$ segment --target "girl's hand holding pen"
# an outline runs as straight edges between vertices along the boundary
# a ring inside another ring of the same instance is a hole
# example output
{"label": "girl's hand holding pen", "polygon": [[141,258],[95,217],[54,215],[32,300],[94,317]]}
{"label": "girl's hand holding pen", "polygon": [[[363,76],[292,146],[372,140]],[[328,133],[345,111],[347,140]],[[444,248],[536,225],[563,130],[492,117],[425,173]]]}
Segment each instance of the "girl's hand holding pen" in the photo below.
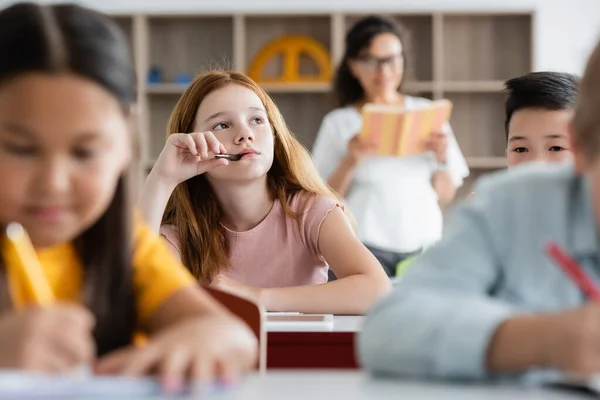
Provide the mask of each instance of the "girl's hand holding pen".
{"label": "girl's hand holding pen", "polygon": [[195,133],[184,134],[178,133],[170,135],[152,171],[161,180],[170,185],[174,186],[195,176],[220,166],[228,165],[229,161],[221,158],[216,158],[208,153],[218,154],[227,152],[225,148],[219,141],[212,132],[193,132]]}
{"label": "girl's hand holding pen", "polygon": [[33,307],[16,311],[8,311],[0,316],[0,369],[20,369],[39,372],[68,372],[82,364],[89,364],[95,356],[95,346],[92,331],[94,327],[94,316],[85,308],[75,304],[58,303],[47,307]]}
{"label": "girl's hand holding pen", "polygon": [[7,226],[4,247],[4,258],[10,267],[7,267],[8,279],[14,282],[19,282],[23,294],[29,298],[29,306],[20,308],[15,311],[5,311],[0,317],[0,369],[20,369],[41,372],[62,372],[71,371],[79,365],[89,363],[95,356],[95,344],[92,333],[95,323],[93,315],[85,307],[75,304],[57,302],[44,273],[28,235],[20,224],[12,223]]}

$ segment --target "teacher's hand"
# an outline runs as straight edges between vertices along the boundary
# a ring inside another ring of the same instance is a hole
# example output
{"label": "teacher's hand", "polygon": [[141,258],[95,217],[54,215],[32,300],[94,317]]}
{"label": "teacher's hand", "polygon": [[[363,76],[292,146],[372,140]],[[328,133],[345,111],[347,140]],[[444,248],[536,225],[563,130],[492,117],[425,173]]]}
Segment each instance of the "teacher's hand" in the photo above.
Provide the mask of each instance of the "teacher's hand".
{"label": "teacher's hand", "polygon": [[424,145],[424,151],[429,151],[433,152],[438,162],[442,164],[445,164],[447,160],[447,134],[440,132],[433,132],[429,138],[425,140]]}
{"label": "teacher's hand", "polygon": [[377,148],[375,143],[371,141],[366,140],[362,138],[357,133],[348,143],[348,152],[347,156],[349,160],[353,165],[357,165],[362,162],[366,158],[375,154],[376,154]]}

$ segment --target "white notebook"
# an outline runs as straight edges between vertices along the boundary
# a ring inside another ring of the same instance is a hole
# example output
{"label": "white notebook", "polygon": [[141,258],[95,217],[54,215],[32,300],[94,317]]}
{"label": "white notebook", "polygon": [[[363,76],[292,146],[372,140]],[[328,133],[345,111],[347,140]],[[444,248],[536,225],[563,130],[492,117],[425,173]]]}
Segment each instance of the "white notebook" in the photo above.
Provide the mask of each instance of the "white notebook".
{"label": "white notebook", "polygon": [[312,314],[290,313],[277,313],[269,314],[268,312],[267,317],[266,328],[267,332],[282,331],[294,332],[299,331],[333,331],[334,323],[334,319],[332,314]]}
{"label": "white notebook", "polygon": [[[123,398],[131,398],[149,396],[159,396],[164,394],[159,383],[155,380],[150,378],[136,378],[112,377],[61,375],[57,376],[32,374],[20,372],[2,371],[0,375],[0,399],[32,399],[41,398],[66,399],[87,397],[102,398],[116,397]],[[213,385],[204,387],[197,386],[185,388],[179,395],[183,396],[212,394],[225,390],[222,386]]]}

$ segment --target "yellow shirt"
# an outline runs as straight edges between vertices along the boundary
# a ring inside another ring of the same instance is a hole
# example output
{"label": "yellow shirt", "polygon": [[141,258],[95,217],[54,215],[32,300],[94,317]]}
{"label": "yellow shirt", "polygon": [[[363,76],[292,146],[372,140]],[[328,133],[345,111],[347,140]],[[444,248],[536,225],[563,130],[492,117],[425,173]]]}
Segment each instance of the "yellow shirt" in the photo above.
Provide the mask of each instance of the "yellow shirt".
{"label": "yellow shirt", "polygon": [[[166,299],[179,290],[196,284],[196,280],[180,262],[175,259],[162,239],[146,225],[138,222],[135,225],[135,233],[133,263],[133,280],[136,310],[140,322],[144,323]],[[49,284],[57,300],[80,302],[81,298],[83,278],[83,268],[72,244],[68,243],[49,248],[38,250],[37,254]],[[33,299],[27,298],[27,293],[14,277],[9,276],[8,280],[13,305],[18,308],[31,303]]]}

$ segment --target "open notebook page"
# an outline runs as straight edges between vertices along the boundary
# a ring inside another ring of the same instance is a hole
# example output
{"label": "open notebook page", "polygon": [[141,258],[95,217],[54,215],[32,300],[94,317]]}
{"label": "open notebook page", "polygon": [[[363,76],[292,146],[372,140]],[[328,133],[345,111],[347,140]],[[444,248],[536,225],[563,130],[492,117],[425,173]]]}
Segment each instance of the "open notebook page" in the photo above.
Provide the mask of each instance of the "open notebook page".
{"label": "open notebook page", "polygon": [[[87,397],[102,398],[116,397],[123,398],[129,398],[153,396],[160,396],[164,394],[159,383],[155,380],[150,378],[139,378],[111,377],[66,375],[52,376],[10,371],[0,371],[0,399],[26,399],[47,398],[66,399]],[[186,388],[177,395],[184,396],[197,395],[204,396],[221,392],[225,389],[217,385],[203,386],[196,385]],[[168,398],[179,398],[176,396]]]}
{"label": "open notebook page", "polygon": [[300,314],[296,315],[276,314],[274,315],[267,315],[266,330],[270,332],[279,331],[332,331],[334,327],[334,316],[331,314]]}

